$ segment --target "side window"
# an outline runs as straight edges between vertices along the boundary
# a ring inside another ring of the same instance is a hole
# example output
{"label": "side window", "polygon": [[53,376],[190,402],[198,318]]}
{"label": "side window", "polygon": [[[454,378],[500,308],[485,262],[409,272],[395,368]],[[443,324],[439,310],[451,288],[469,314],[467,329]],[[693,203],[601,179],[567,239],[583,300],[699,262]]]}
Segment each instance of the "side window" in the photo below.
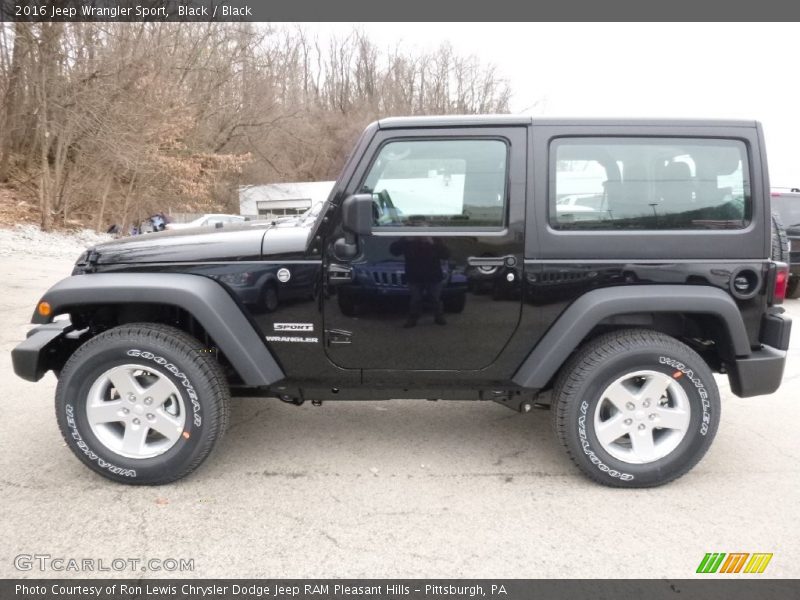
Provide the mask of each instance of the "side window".
{"label": "side window", "polygon": [[562,138],[552,141],[550,152],[550,226],[556,229],[629,229],[652,230],[709,229],[737,229],[746,227],[750,220],[751,198],[746,146],[742,141],[725,139],[666,138]]}
{"label": "side window", "polygon": [[374,194],[376,206],[376,226],[396,227],[419,226],[454,227],[502,227],[504,223],[506,196],[506,171],[508,148],[505,142],[493,139],[392,140],[383,146],[365,179],[360,192]]}

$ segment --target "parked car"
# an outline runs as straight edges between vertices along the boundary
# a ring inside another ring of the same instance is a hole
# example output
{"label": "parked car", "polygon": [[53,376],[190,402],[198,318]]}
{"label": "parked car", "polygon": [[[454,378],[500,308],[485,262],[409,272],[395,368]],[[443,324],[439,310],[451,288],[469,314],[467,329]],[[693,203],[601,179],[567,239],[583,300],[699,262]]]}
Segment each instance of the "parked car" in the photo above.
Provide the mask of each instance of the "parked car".
{"label": "parked car", "polygon": [[219,227],[230,224],[245,222],[245,217],[239,215],[217,214],[205,214],[189,222],[183,223],[170,222],[166,224],[166,229],[170,230],[203,227]]}
{"label": "parked car", "polygon": [[785,231],[788,242],[790,273],[786,297],[794,299],[800,297],[800,192],[794,189],[790,192],[773,191],[771,200],[772,210],[778,216]]}
{"label": "parked car", "polygon": [[[67,445],[86,466],[109,479],[130,484],[164,484],[189,474],[205,460],[226,428],[231,396],[275,396],[286,402],[406,398],[490,400],[525,413],[535,404],[549,404],[556,436],[580,471],[600,484],[630,488],[662,485],[688,472],[706,453],[719,427],[721,398],[713,373],[725,374],[732,394],[744,398],[773,393],[781,383],[792,324],[782,309],[789,273],[787,264],[769,257],[773,236],[762,126],[753,121],[535,119],[513,116],[387,118],[366,127],[325,204],[303,226],[257,222],[218,229],[177,231],[96,245],[78,258],[72,275],[48,289],[35,308],[29,337],[11,352],[16,374],[34,382],[51,370],[57,375],[56,416]],[[256,282],[264,276],[293,297],[265,310]],[[558,208],[557,200],[571,194],[603,198],[599,204],[585,203],[580,219]],[[399,310],[382,310],[387,296],[406,296],[409,301]],[[458,310],[443,317],[441,303],[448,288]],[[367,306],[352,312],[342,293]],[[759,401],[730,410],[768,410]]]}

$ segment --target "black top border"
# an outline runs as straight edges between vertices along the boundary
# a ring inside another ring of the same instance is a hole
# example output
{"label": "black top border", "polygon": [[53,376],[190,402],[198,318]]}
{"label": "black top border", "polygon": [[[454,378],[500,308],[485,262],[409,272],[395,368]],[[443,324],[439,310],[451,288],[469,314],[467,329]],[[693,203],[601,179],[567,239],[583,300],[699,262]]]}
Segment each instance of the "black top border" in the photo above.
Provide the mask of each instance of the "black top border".
{"label": "black top border", "polygon": [[[284,22],[318,21],[337,22],[417,21],[436,22],[500,22],[504,21],[565,22],[659,21],[682,22],[759,22],[800,20],[800,3],[783,0],[761,0],[757,2],[733,2],[727,0],[673,0],[662,2],[651,0],[584,0],[527,2],[519,0],[405,0],[399,3],[382,0],[0,0],[0,21],[62,22],[67,21],[134,22],[150,21]],[[741,47],[746,52],[746,40],[731,38],[731,48]]]}

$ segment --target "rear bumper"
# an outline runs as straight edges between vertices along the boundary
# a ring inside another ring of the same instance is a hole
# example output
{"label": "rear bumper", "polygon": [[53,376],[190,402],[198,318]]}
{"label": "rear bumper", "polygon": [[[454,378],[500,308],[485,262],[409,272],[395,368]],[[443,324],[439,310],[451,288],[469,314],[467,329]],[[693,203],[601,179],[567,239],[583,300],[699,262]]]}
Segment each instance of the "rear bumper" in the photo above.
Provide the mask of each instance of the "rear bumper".
{"label": "rear bumper", "polygon": [[59,346],[59,341],[70,332],[73,328],[69,321],[60,321],[36,327],[29,331],[27,339],[16,346],[11,352],[14,371],[18,376],[26,380],[34,382],[40,380],[51,367],[53,355]]}
{"label": "rear bumper", "polygon": [[750,356],[736,359],[729,373],[729,380],[732,392],[739,397],[749,397],[774,393],[780,387],[785,365],[791,330],[791,319],[778,315],[765,315],[763,319],[760,338],[762,343],[761,348],[752,352]]}

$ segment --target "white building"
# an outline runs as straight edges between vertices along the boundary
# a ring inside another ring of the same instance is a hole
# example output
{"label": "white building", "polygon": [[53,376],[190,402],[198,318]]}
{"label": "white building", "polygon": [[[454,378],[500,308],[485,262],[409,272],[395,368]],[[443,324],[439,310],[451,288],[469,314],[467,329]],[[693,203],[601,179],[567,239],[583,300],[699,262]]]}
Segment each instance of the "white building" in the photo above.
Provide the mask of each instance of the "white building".
{"label": "white building", "polygon": [[276,217],[299,214],[303,212],[315,204],[326,200],[335,182],[331,181],[321,182],[303,182],[281,183],[251,186],[240,186],[239,191],[240,215],[254,217]]}

